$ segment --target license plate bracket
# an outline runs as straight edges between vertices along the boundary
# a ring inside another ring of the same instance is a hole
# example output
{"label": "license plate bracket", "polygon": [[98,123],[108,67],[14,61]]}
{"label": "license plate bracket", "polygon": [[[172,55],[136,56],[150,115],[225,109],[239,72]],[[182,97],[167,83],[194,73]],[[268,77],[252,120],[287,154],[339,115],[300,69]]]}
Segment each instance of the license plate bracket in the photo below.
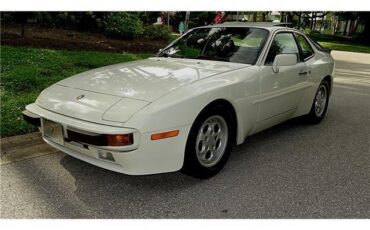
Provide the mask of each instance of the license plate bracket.
{"label": "license plate bracket", "polygon": [[42,132],[43,136],[58,144],[63,145],[64,145],[64,141],[63,126],[60,124],[46,119],[42,119]]}

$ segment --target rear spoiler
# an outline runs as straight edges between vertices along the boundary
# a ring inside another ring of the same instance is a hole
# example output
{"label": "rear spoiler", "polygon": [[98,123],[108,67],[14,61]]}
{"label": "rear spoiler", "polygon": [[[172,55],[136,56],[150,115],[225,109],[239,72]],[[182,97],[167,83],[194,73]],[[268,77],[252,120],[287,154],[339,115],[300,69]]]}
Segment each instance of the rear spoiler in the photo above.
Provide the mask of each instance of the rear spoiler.
{"label": "rear spoiler", "polygon": [[320,50],[319,48],[319,50],[330,54],[332,50],[332,49],[322,47]]}
{"label": "rear spoiler", "polygon": [[322,46],[317,42],[315,41],[310,37],[306,35],[310,41],[315,47],[317,49],[320,51],[325,52],[330,54],[332,50],[328,48],[326,48]]}

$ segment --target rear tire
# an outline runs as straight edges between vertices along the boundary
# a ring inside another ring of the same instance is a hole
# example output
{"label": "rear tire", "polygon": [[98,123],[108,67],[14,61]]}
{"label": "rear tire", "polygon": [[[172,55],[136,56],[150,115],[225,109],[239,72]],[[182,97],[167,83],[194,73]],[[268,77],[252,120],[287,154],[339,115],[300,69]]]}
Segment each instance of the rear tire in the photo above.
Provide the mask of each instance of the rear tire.
{"label": "rear tire", "polygon": [[197,178],[208,178],[213,176],[219,172],[223,168],[227,161],[232,150],[232,144],[235,139],[233,123],[233,118],[229,111],[224,107],[220,105],[215,105],[201,112],[193,124],[189,134],[186,146],[184,163],[182,171],[187,174]]}
{"label": "rear tire", "polygon": [[322,121],[326,114],[329,102],[329,91],[330,93],[329,83],[325,80],[321,82],[315,95],[314,101],[313,101],[310,112],[306,116],[307,121],[313,124],[316,124]]}

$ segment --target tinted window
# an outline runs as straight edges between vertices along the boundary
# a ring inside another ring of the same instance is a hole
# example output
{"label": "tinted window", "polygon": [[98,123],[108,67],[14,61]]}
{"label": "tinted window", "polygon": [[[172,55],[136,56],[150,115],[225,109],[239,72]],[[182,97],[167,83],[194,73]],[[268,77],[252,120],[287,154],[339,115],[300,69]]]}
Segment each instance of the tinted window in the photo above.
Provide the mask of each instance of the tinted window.
{"label": "tinted window", "polygon": [[302,56],[303,60],[304,60],[309,57],[313,55],[314,53],[313,49],[312,48],[308,42],[304,37],[305,36],[299,35],[297,35],[297,38],[299,43],[302,50]]}
{"label": "tinted window", "polygon": [[165,57],[184,58],[201,59],[252,64],[256,62],[261,50],[268,35],[268,31],[263,29],[243,27],[214,27],[212,28],[200,28],[192,31],[161,52],[158,56]]}
{"label": "tinted window", "polygon": [[268,55],[266,59],[265,64],[272,64],[274,60],[276,55],[281,54],[297,54],[298,57],[298,48],[294,37],[292,33],[278,33],[272,42]]}

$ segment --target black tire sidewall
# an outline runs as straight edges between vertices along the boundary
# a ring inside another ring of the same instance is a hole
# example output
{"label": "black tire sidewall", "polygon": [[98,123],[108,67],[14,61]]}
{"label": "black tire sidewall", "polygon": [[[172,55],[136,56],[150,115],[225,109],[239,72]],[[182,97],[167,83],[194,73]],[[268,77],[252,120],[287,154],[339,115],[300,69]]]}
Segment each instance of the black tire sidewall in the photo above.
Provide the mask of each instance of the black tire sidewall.
{"label": "black tire sidewall", "polygon": [[[315,95],[314,100],[313,100],[310,112],[308,115],[309,121],[313,123],[319,123],[325,116],[328,108],[329,102],[329,97],[330,91],[328,82],[325,80],[323,81],[322,81],[318,87],[316,92]],[[326,104],[323,113],[319,116],[318,117],[315,111],[315,101],[317,94],[319,90],[322,85],[324,85],[326,89],[327,92],[326,97]]]}
{"label": "black tire sidewall", "polygon": [[[182,171],[192,176],[200,178],[207,178],[212,176],[216,174],[223,168],[227,161],[232,150],[233,140],[235,140],[235,136],[233,130],[233,122],[231,114],[222,106],[213,106],[200,113],[193,124],[188,136],[188,138],[185,150],[185,156],[184,163]],[[228,129],[228,138],[226,146],[225,151],[222,157],[214,166],[210,167],[206,167],[201,165],[196,155],[196,139],[200,128],[204,121],[214,115],[218,115],[222,117],[226,121]]]}

